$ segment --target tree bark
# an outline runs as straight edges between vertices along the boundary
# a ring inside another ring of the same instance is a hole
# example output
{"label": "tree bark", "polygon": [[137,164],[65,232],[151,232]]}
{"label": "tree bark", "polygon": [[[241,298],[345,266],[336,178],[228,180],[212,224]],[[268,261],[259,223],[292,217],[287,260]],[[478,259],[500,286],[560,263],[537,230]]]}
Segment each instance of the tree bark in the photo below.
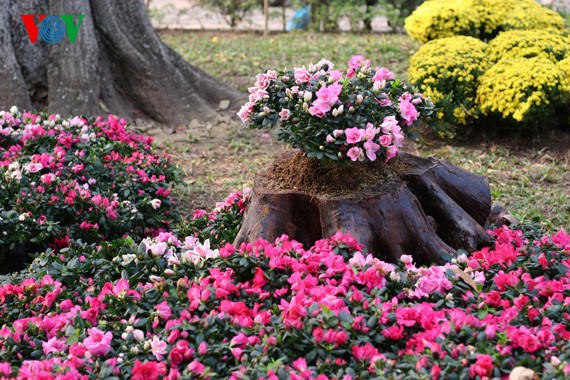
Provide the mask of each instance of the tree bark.
{"label": "tree bark", "polygon": [[[491,242],[483,227],[491,209],[491,198],[489,186],[485,178],[460,169],[442,160],[420,158],[409,154],[400,153],[401,171],[390,179],[379,179],[377,183],[362,190],[339,194],[322,191],[315,193],[291,188],[286,182],[277,191],[272,186],[271,170],[257,176],[253,190],[251,200],[246,209],[242,227],[234,243],[251,242],[261,238],[272,241],[284,233],[308,247],[320,239],[330,237],[338,231],[348,232],[366,246],[367,250],[382,260],[394,262],[404,254],[411,254],[418,264],[442,263],[449,254],[453,255],[457,249],[475,250]],[[347,171],[346,181],[354,180]]]}
{"label": "tree bark", "polygon": [[[58,0],[29,0],[24,2],[16,0],[0,0],[0,5],[5,11],[0,16],[0,48],[4,57],[0,69],[1,88],[0,108],[6,109],[16,104],[20,109],[43,109],[66,116],[77,115],[93,116],[102,112],[111,112],[127,118],[146,117],[172,125],[187,124],[193,119],[213,119],[221,101],[227,100],[233,108],[242,101],[243,95],[189,64],[162,42],[154,30],[146,13],[144,0],[78,0],[65,2]],[[24,24],[20,18],[20,14],[45,14],[49,16],[57,16],[63,14],[85,14],[76,40],[73,44],[66,38],[59,43],[51,45],[39,39],[34,45],[29,39]]]}

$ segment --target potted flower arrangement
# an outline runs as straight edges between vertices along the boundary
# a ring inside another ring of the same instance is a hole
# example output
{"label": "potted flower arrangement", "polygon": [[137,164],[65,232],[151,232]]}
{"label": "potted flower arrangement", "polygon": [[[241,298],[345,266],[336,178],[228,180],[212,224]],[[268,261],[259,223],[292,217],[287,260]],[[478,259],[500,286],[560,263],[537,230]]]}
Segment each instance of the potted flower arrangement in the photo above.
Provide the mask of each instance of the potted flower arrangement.
{"label": "potted flower arrangement", "polygon": [[244,124],[257,129],[279,127],[278,138],[303,151],[309,156],[328,161],[374,161],[381,157],[386,161],[396,156],[406,135],[411,136],[413,127],[422,120],[428,120],[434,109],[434,104],[411,87],[396,79],[393,73],[385,68],[373,68],[370,61],[359,55],[351,58],[345,71],[337,70],[332,62],[323,59],[317,63],[280,72],[269,70],[256,76],[255,86],[249,88],[249,101],[237,112]]}
{"label": "potted flower arrangement", "polygon": [[346,71],[337,70],[331,61],[324,59],[317,63],[280,72],[269,70],[256,76],[255,85],[249,89],[249,100],[237,114],[248,127],[262,129],[278,127],[277,137],[302,152],[286,155],[257,176],[251,195],[251,200],[244,213],[244,221],[234,243],[252,242],[261,237],[270,241],[284,234],[308,246],[339,231],[348,232],[374,252],[378,252],[380,259],[395,262],[404,254],[412,254],[420,264],[447,261],[457,248],[473,249],[490,242],[483,227],[491,209],[490,190],[486,179],[455,167],[443,161],[400,153],[405,136],[413,137],[415,126],[424,121],[428,123],[435,107],[431,100],[399,80],[387,68],[374,68],[368,59],[358,54],[350,59]]}

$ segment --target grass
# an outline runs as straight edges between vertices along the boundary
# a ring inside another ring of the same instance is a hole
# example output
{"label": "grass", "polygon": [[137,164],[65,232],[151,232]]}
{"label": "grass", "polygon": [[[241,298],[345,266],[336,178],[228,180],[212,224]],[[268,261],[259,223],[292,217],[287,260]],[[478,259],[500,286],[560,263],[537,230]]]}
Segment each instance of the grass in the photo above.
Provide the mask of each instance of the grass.
{"label": "grass", "polygon": [[[551,231],[561,228],[570,229],[570,188],[569,161],[570,131],[556,131],[539,137],[495,138],[478,136],[467,143],[442,141],[427,137],[420,143],[411,144],[407,149],[418,155],[443,158],[464,169],[487,176],[490,184],[493,200],[502,204],[523,223],[538,222]],[[365,55],[375,64],[388,67],[405,80],[408,60],[419,45],[403,35],[318,34],[304,33],[276,34],[266,39],[255,33],[190,32],[162,32],[161,37],[188,61],[219,79],[244,91],[253,84],[255,74],[269,68],[281,68],[306,65],[326,57],[342,68],[353,54]],[[214,132],[215,138],[187,138],[178,145],[168,146],[169,150],[187,173],[186,183],[177,191],[186,208],[210,207],[228,193],[253,184],[254,174],[288,148],[276,142],[271,133],[239,129],[237,121],[228,121]]]}
{"label": "grass", "polygon": [[365,55],[374,65],[390,67],[401,79],[406,79],[408,59],[420,45],[402,34],[352,34],[348,33],[330,34],[297,32],[291,33],[272,34],[266,39],[256,33],[200,32],[161,32],[162,38],[188,61],[212,75],[244,91],[253,84],[251,78],[260,72],[272,68],[284,69],[318,62],[322,58],[328,58],[339,66],[344,64],[354,55]]}

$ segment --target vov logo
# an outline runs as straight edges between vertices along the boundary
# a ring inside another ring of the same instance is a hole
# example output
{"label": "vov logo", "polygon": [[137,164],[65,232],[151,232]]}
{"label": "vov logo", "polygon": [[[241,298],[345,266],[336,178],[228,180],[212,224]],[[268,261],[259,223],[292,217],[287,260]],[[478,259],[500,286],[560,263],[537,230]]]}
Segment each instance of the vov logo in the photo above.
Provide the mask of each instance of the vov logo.
{"label": "vov logo", "polygon": [[[20,16],[23,21],[32,44],[35,44],[39,36],[43,41],[49,44],[55,44],[59,43],[67,36],[71,44],[75,43],[84,15],[82,14],[76,15],[68,14],[64,14],[57,16],[47,16],[43,14],[36,15],[32,14],[22,14]],[[38,16],[39,24],[35,22],[36,16]],[[77,23],[75,22],[75,18],[77,18]]]}

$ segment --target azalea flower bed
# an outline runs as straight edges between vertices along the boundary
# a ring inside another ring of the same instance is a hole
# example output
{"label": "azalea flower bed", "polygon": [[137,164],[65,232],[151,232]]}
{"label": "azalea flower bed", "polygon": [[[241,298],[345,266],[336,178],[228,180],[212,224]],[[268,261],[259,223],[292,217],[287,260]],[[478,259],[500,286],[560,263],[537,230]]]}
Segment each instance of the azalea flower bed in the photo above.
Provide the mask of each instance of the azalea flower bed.
{"label": "azalea flower bed", "polygon": [[[3,233],[0,237],[0,251],[9,253],[31,243],[35,249],[42,250],[49,245],[55,248],[65,247],[71,239],[81,239],[86,242],[95,242],[120,238],[125,234],[141,238],[169,228],[171,223],[178,220],[178,215],[173,206],[169,186],[178,180],[179,172],[171,163],[168,155],[155,153],[151,146],[152,138],[138,135],[130,129],[125,120],[112,116],[90,120],[78,117],[65,119],[57,115],[38,115],[30,113],[20,113],[15,107],[10,112],[0,111],[0,228]],[[29,246],[25,251],[33,250]]]}
{"label": "azalea flower bed", "polygon": [[40,254],[27,271],[0,279],[0,373],[10,377],[51,379],[106,378],[158,379],[199,378],[263,379],[468,378],[502,378],[521,366],[533,371],[542,379],[570,377],[570,271],[570,236],[563,231],[545,237],[532,228],[510,229],[504,227],[489,231],[494,240],[493,246],[470,254],[461,252],[448,265],[417,268],[406,255],[397,265],[385,263],[362,251],[362,246],[349,236],[338,234],[307,249],[284,236],[273,242],[262,241],[237,247],[226,244],[217,250],[193,237],[179,238],[167,232],[140,241],[130,238],[96,244],[72,241],[67,248]]}

